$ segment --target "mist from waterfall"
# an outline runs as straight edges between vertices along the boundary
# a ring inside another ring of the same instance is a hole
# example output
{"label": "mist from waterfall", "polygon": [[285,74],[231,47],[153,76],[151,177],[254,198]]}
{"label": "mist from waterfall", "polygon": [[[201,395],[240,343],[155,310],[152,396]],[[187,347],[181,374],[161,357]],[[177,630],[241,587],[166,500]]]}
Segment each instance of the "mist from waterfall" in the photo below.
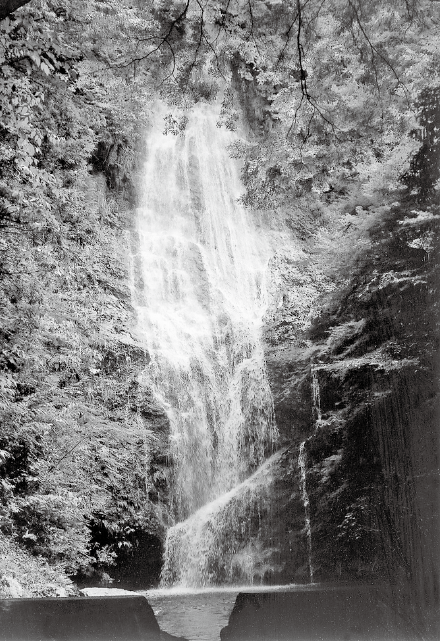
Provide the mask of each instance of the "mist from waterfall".
{"label": "mist from waterfall", "polygon": [[164,111],[159,111],[156,123],[148,135],[144,182],[143,205],[138,214],[137,228],[141,277],[136,300],[139,335],[151,357],[146,377],[156,399],[168,414],[171,432],[170,456],[173,468],[172,503],[177,520],[183,521],[203,506],[217,500],[246,479],[271,453],[276,436],[272,398],[267,379],[261,336],[262,319],[267,305],[265,279],[269,249],[247,211],[238,203],[242,191],[237,163],[227,152],[235,134],[217,127],[217,108],[204,104],[191,109],[183,135],[163,134]]}

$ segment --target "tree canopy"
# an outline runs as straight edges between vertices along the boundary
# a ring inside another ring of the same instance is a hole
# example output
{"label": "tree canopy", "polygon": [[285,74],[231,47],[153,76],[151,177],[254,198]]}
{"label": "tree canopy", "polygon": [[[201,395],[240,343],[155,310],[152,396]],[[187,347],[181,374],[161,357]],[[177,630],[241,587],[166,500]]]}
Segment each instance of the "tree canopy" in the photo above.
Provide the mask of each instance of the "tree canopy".
{"label": "tree canopy", "polygon": [[2,22],[2,100],[3,126],[15,137],[17,162],[32,164],[39,151],[39,136],[33,127],[38,113],[44,110],[44,95],[57,79],[64,82],[74,101],[79,98],[110,113],[119,131],[133,135],[141,122],[147,123],[149,98],[159,95],[173,105],[187,106],[193,101],[211,98],[221,90],[223,97],[222,125],[235,128],[239,110],[250,113],[255,136],[236,148],[236,154],[246,158],[245,179],[250,204],[256,205],[282,198],[296,190],[338,191],[355,178],[371,190],[395,187],[425,133],[419,119],[421,94],[439,85],[439,23],[434,0],[367,0],[296,0],[203,0],[131,2],[68,1],[62,4],[35,0]]}

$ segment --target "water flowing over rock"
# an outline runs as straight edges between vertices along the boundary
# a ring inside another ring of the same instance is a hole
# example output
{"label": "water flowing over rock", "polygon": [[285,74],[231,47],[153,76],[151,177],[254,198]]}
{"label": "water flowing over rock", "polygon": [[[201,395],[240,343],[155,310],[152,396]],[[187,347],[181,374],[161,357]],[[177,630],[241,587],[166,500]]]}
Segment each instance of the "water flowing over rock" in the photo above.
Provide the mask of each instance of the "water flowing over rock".
{"label": "water flowing over rock", "polygon": [[216,584],[250,585],[263,582],[265,574],[275,569],[272,557],[277,550],[268,548],[264,539],[262,523],[267,521],[273,490],[273,486],[280,474],[279,468],[282,452],[278,452],[271,457],[250,477],[227,493],[200,509],[187,520],[172,528],[168,536],[162,580],[163,585],[181,585],[189,587],[206,586]]}
{"label": "water flowing over rock", "polygon": [[304,506],[305,520],[305,527],[307,540],[309,572],[310,576],[310,582],[313,582],[314,575],[313,571],[312,550],[312,540],[310,516],[310,502],[307,490],[306,477],[307,466],[306,465],[306,454],[305,447],[306,441],[303,441],[300,445],[298,459],[298,465],[300,472],[300,478],[301,494]]}
{"label": "water flowing over rock", "polygon": [[[172,503],[177,519],[185,519],[205,505],[209,504],[194,516],[191,527],[181,523],[169,532],[165,564],[169,576],[177,573],[179,580],[205,584],[208,576],[202,567],[199,579],[194,576],[195,569],[170,568],[171,558],[181,563],[193,563],[190,552],[176,550],[190,534],[197,519],[215,522],[214,512],[223,510],[226,494],[254,471],[271,452],[276,436],[272,398],[267,379],[261,336],[262,319],[267,305],[265,279],[269,250],[247,212],[239,203],[241,189],[237,164],[227,154],[234,135],[216,127],[216,109],[202,104],[189,114],[185,131],[177,136],[163,134],[163,111],[159,113],[157,124],[148,135],[144,203],[138,217],[138,253],[133,262],[138,274],[135,300],[138,316],[138,333],[152,358],[145,375],[157,401],[167,412],[171,430],[170,457],[173,466]],[[207,537],[197,554],[200,565],[209,562],[201,557],[211,555]]]}
{"label": "water flowing over rock", "polygon": [[[298,462],[298,466],[300,477],[299,481],[302,501],[304,506],[305,526],[305,530],[307,542],[308,560],[308,564],[310,580],[312,584],[314,580],[312,536],[311,520],[310,515],[310,501],[307,486],[307,457],[306,446],[307,440],[303,440],[299,445]],[[316,366],[311,365],[311,390],[313,417],[315,420],[315,433],[319,428],[322,421],[322,416],[318,372]]]}

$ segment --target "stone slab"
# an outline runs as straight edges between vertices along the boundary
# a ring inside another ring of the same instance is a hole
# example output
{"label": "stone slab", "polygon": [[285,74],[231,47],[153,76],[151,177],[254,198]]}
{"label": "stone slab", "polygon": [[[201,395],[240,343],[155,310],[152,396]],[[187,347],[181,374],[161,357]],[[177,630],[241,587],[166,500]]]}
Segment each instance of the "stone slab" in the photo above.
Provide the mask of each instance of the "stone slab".
{"label": "stone slab", "polygon": [[0,599],[0,641],[161,641],[160,629],[152,609],[144,596],[130,596],[48,598],[34,599]]}
{"label": "stone slab", "polygon": [[240,593],[237,598],[227,626],[221,630],[221,641],[394,641],[408,639],[404,624],[393,611],[386,599],[386,594],[380,590],[360,587],[307,589],[295,591],[258,593]]}

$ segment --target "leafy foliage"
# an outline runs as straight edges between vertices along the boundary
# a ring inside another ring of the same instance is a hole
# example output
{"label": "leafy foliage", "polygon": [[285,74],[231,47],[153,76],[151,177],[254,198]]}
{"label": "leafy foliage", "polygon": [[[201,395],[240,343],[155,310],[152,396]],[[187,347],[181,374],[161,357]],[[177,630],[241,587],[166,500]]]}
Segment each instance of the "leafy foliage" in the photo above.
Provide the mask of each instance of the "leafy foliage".
{"label": "leafy foliage", "polygon": [[[2,311],[0,348],[0,530],[33,553],[72,573],[89,565],[99,566],[103,559],[92,555],[88,524],[94,513],[105,512],[128,527],[139,522],[147,529],[161,530],[149,492],[155,488],[149,480],[151,451],[155,449],[142,412],[146,403],[137,379],[149,358],[132,337],[133,311],[130,306],[127,254],[139,128],[145,115],[145,88],[137,87],[128,103],[127,73],[111,70],[102,82],[89,79],[99,67],[104,53],[102,32],[90,21],[90,10],[104,24],[118,30],[121,16],[117,19],[101,3],[67,3],[62,12],[48,2],[33,2],[0,23],[0,294]],[[92,40],[100,32],[101,43]]]}
{"label": "leafy foliage", "polygon": [[[4,317],[2,408],[2,531],[13,535],[35,553],[70,563],[71,570],[90,559],[87,549],[89,533],[83,516],[98,510],[113,510],[124,520],[148,511],[144,466],[146,441],[143,421],[137,414],[137,374],[145,362],[145,356],[128,334],[131,316],[122,282],[126,275],[120,239],[121,228],[115,226],[113,210],[92,202],[76,188],[69,188],[71,198],[61,207],[62,217],[55,217],[57,230],[38,222],[23,243],[23,233],[12,236],[3,255],[4,276],[2,290]],[[82,175],[89,188],[99,189],[99,181]],[[13,256],[21,257],[12,273]]]}
{"label": "leafy foliage", "polygon": [[[439,85],[438,28],[432,3],[427,0],[407,3],[347,0],[313,0],[306,2],[225,0],[221,2],[177,1],[172,3],[159,1],[116,13],[115,6],[107,2],[107,10],[114,15],[124,33],[124,46],[106,50],[106,63],[113,69],[132,69],[133,78],[149,78],[159,93],[173,104],[186,106],[193,101],[214,97],[221,86],[225,89],[222,122],[233,128],[240,100],[259,144],[243,150],[245,159],[244,180],[248,189],[247,201],[251,206],[279,203],[312,189],[319,194],[347,189],[355,181],[371,191],[395,189],[418,144],[413,135],[417,127],[417,101],[424,89]],[[137,32],[131,28],[135,14]],[[235,98],[229,91],[231,85],[235,90]]]}

